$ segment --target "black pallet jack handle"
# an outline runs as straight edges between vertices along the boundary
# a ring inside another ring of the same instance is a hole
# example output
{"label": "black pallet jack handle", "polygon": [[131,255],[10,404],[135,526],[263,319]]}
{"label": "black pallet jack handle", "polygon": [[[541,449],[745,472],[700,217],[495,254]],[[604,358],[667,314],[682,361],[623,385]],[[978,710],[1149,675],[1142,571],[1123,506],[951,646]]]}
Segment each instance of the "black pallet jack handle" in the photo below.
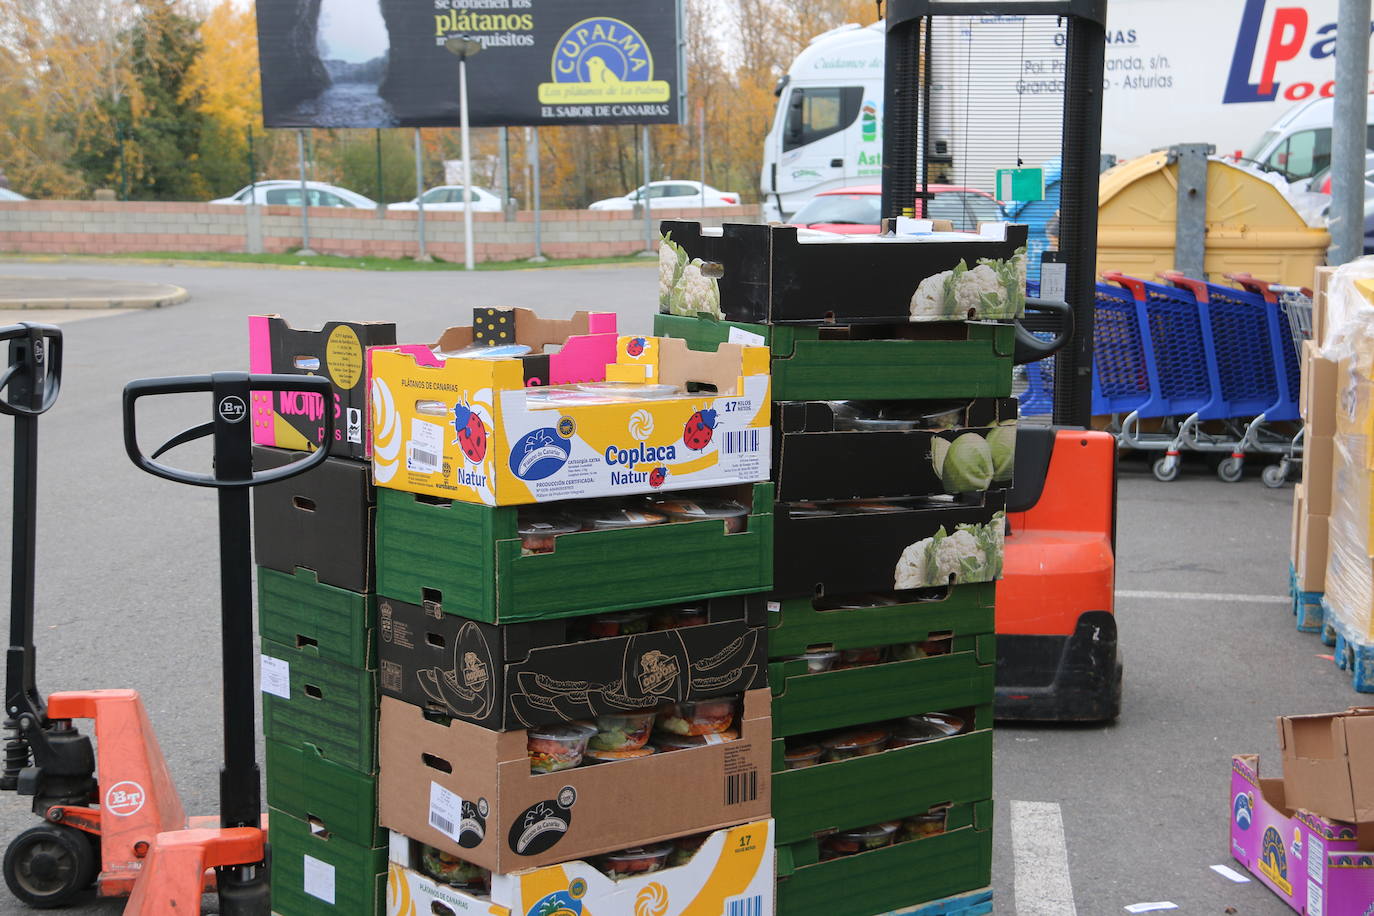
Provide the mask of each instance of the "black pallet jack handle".
{"label": "black pallet jack handle", "polygon": [[[1053,337],[1047,341],[1037,337],[1024,325],[1024,319],[1016,323],[1015,345],[1013,362],[1016,366],[1040,360],[1052,355],[1072,339],[1075,325],[1073,311],[1066,301],[1027,297],[1026,302],[1027,317],[1036,312],[1048,315],[1053,325]],[[1044,326],[1045,320],[1034,321],[1038,329]]]}
{"label": "black pallet jack handle", "polygon": [[[289,478],[318,466],[328,457],[327,448],[321,447],[306,458],[278,468],[254,473],[252,465],[252,392],[303,392],[320,396],[326,404],[332,403],[332,386],[328,379],[310,376],[221,372],[206,376],[135,380],[125,386],[123,402],[125,450],[135,465],[151,474],[179,483],[218,489],[223,647],[224,766],[221,772],[220,818],[222,827],[258,826],[261,821],[261,781],[256,759],[252,571],[249,488]],[[210,393],[214,419],[175,435],[150,455],[143,454],[137,440],[136,405],[142,398],[199,392]],[[155,460],[169,449],[208,436],[213,436],[213,474],[196,473],[159,463]],[[237,874],[220,873],[221,906],[228,892],[240,897],[250,883],[265,894],[266,869]],[[333,441],[334,412],[323,410],[324,427],[323,442]]]}
{"label": "black pallet jack handle", "polygon": [[34,648],[37,464],[37,418],[54,406],[60,390],[63,346],[61,329],[51,325],[26,322],[0,328],[0,343],[7,344],[8,360],[0,379],[0,412],[14,417],[13,514],[10,640],[7,655],[6,692],[6,727],[17,735],[6,744],[5,768],[0,777],[0,789],[17,789],[20,772],[29,765],[31,749],[23,731],[33,736],[46,719],[46,704],[36,687]]}

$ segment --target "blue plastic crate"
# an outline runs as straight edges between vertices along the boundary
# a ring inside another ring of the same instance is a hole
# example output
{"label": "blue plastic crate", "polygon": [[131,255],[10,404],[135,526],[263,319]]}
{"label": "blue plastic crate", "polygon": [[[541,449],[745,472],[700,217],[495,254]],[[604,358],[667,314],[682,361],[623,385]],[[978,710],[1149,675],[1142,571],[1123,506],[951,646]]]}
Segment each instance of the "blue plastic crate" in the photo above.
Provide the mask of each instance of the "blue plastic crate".
{"label": "blue plastic crate", "polygon": [[981,916],[992,913],[992,888],[982,889],[948,897],[907,908],[891,911],[885,916]]}

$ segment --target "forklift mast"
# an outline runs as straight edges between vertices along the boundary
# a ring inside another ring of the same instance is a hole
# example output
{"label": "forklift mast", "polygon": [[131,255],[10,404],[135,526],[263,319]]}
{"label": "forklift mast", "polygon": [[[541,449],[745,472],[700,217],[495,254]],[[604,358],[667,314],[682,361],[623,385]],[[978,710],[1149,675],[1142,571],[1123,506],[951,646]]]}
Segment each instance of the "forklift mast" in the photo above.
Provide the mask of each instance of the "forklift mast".
{"label": "forklift mast", "polygon": [[1073,337],[1056,355],[1053,423],[1086,427],[1091,420],[1091,381],[1099,166],[1100,158],[1107,0],[887,0],[882,179],[882,218],[899,217],[918,200],[928,199],[929,172],[934,148],[929,136],[933,22],[936,18],[958,16],[1051,16],[1063,19],[1066,25],[1062,127],[1059,252],[1045,252],[1044,261],[1066,264],[1065,297],[1073,312]]}

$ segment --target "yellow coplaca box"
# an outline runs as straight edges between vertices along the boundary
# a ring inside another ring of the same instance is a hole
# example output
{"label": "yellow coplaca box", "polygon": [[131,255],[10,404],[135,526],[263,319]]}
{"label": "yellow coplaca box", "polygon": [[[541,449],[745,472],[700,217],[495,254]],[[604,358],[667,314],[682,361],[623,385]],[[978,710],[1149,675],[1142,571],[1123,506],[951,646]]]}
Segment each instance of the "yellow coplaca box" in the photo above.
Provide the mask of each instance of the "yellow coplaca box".
{"label": "yellow coplaca box", "polygon": [[565,385],[527,387],[521,359],[440,358],[425,348],[375,348],[369,352],[372,376],[373,473],[378,486],[489,505],[512,505],[756,482],[769,479],[771,456],[769,350],[765,348],[723,343],[716,352],[691,351],[680,338],[618,335],[612,360],[583,375],[591,381]]}

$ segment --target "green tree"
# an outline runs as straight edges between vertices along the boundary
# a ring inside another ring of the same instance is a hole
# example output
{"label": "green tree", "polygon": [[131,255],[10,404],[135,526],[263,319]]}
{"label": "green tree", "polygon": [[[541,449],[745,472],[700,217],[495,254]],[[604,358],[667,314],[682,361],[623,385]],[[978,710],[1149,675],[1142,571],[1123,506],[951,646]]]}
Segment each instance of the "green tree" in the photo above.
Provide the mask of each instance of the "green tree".
{"label": "green tree", "polygon": [[411,132],[407,130],[384,130],[380,132],[381,186],[378,180],[378,146],[375,131],[338,131],[348,135],[321,149],[324,165],[339,184],[381,203],[410,200],[415,196],[415,165]]}
{"label": "green tree", "polygon": [[200,160],[203,116],[183,91],[190,70],[201,51],[197,20],[178,12],[173,0],[140,0],[140,15],[131,39],[133,74],[142,91],[142,112],[136,112],[131,134],[142,152],[143,166],[135,191],[131,181],[131,198],[187,200],[205,199],[209,192]]}

